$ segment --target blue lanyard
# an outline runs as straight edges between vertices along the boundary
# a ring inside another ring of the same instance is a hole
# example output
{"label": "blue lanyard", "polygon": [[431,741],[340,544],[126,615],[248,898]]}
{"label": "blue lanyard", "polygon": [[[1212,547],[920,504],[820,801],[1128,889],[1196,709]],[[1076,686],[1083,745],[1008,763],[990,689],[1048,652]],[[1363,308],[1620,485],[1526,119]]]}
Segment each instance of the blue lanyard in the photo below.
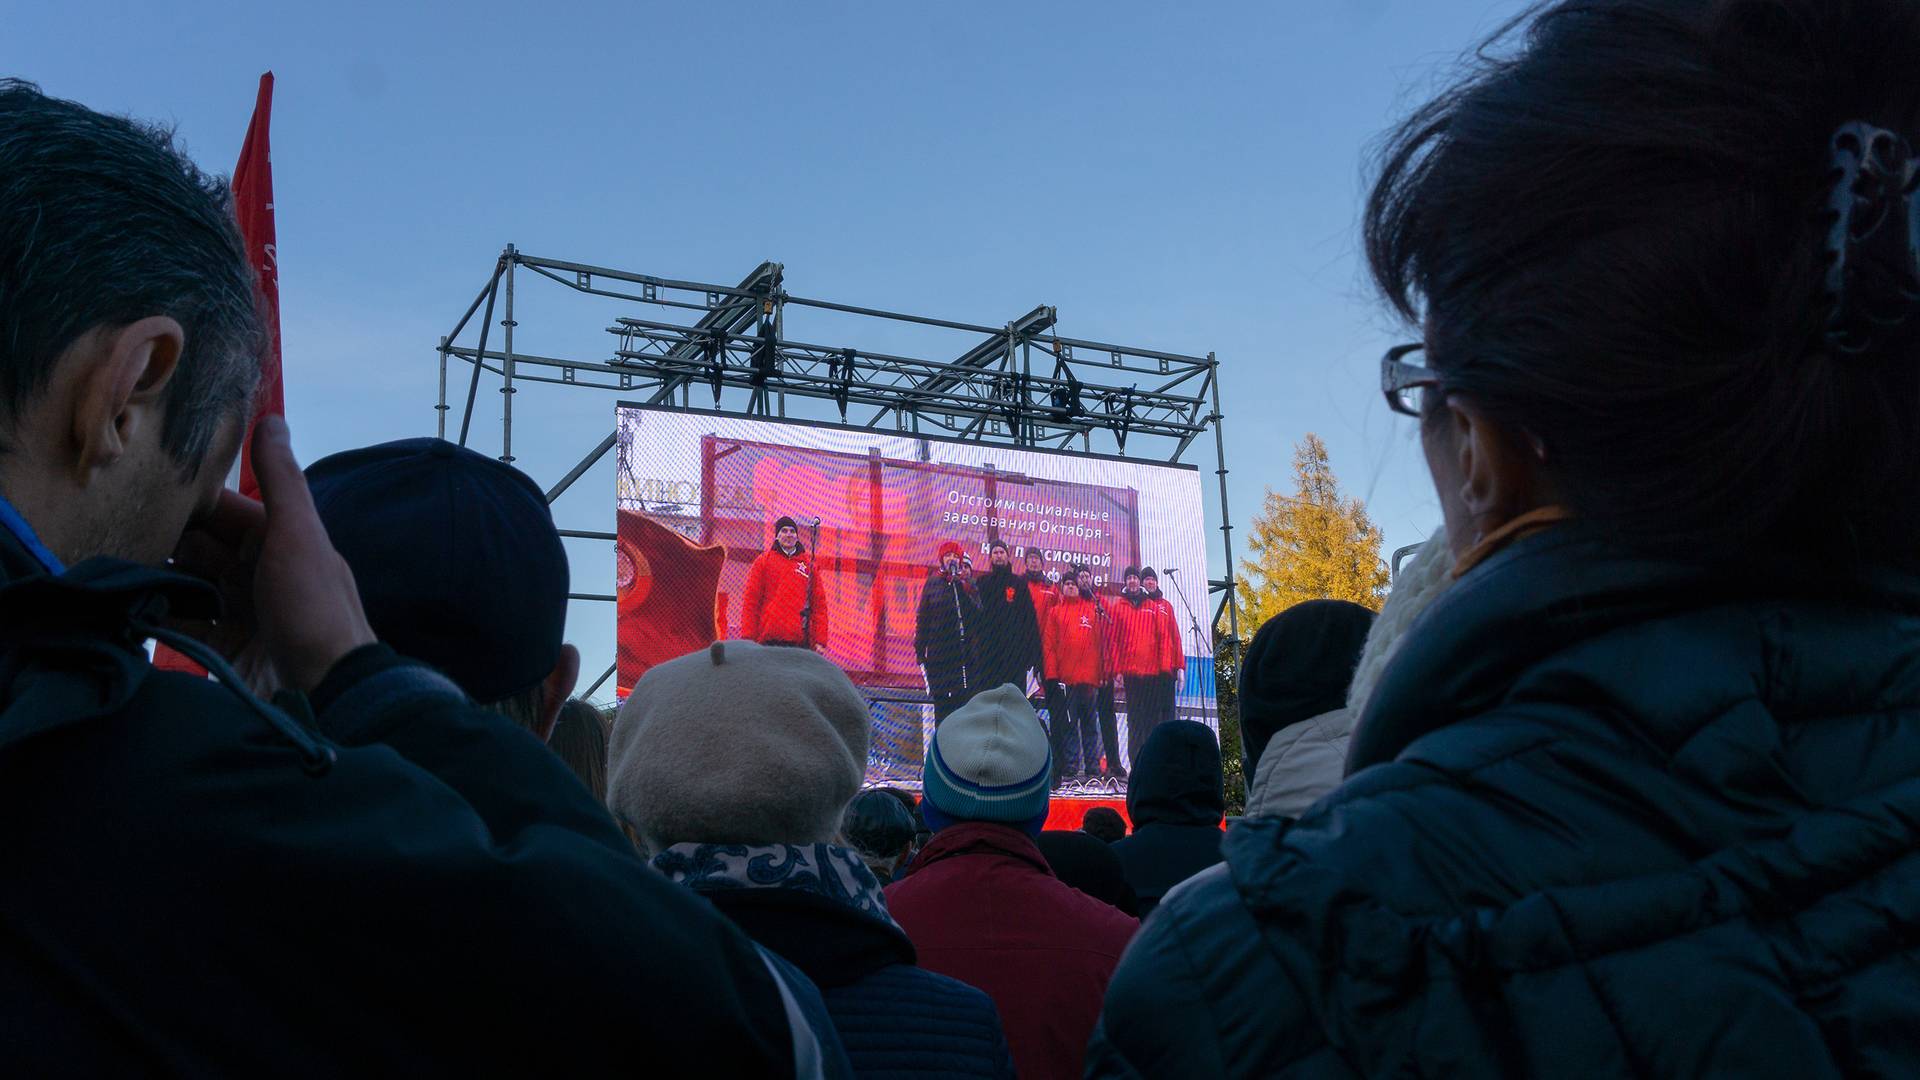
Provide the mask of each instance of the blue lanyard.
{"label": "blue lanyard", "polygon": [[64,572],[64,567],[57,558],[40,540],[31,526],[4,496],[0,494],[0,526],[13,535],[50,575],[58,575]]}

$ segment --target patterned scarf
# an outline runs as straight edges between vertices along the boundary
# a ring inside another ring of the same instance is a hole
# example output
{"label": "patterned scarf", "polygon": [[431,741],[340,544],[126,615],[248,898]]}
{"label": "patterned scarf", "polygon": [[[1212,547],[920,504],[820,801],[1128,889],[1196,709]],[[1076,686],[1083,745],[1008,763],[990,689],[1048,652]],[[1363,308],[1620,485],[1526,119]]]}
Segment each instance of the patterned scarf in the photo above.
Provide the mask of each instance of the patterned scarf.
{"label": "patterned scarf", "polygon": [[819,843],[806,846],[684,843],[669,846],[653,858],[652,866],[674,882],[702,892],[736,889],[781,889],[814,894],[841,903],[898,928],[885,906],[881,885],[856,852],[836,845]]}

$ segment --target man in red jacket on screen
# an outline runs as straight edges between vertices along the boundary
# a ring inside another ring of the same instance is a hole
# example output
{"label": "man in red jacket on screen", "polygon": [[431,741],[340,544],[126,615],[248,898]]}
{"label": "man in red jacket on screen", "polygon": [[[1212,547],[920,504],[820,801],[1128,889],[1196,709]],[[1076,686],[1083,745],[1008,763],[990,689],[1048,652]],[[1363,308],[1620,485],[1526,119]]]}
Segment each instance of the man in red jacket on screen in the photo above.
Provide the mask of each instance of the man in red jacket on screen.
{"label": "man in red jacket on screen", "polygon": [[755,559],[750,569],[741,605],[741,637],[764,644],[803,647],[824,651],[828,638],[828,611],[816,561],[799,540],[797,522],[784,515],[776,521],[774,545]]}

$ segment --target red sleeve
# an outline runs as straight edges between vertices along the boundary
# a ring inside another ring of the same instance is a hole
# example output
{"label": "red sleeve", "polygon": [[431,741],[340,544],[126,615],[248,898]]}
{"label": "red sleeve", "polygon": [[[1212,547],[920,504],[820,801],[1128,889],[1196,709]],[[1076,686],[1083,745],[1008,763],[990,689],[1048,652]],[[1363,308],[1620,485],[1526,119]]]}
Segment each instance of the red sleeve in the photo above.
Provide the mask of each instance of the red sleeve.
{"label": "red sleeve", "polygon": [[752,563],[741,600],[741,638],[758,641],[759,637],[761,608],[764,600],[765,585],[764,580],[765,556],[761,555]]}
{"label": "red sleeve", "polygon": [[1059,633],[1059,620],[1053,617],[1056,613],[1050,609],[1043,621],[1043,637],[1042,648],[1043,658],[1046,668],[1043,672],[1043,679],[1050,680],[1056,679]]}

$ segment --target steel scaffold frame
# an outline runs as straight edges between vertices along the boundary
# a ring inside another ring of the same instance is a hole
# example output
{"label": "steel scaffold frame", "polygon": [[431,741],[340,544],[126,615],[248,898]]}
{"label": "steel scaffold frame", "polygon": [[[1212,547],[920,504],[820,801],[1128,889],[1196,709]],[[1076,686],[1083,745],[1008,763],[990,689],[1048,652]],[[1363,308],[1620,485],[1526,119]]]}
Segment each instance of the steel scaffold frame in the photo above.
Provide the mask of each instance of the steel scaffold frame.
{"label": "steel scaffold frame", "polygon": [[[525,254],[509,243],[498,258],[489,279],[438,348],[437,435],[447,438],[449,367],[456,361],[471,365],[457,441],[468,441],[483,373],[499,378],[502,401],[500,460],[512,463],[514,398],[521,383],[566,385],[614,392],[625,397],[707,412],[695,399],[695,386],[706,388],[714,408],[783,420],[788,396],[834,403],[842,421],[879,430],[890,416],[890,430],[1022,447],[1090,451],[1095,433],[1111,439],[1124,457],[1130,439],[1161,451],[1140,459],[1178,462],[1195,440],[1213,431],[1227,574],[1207,583],[1218,598],[1212,624],[1226,617],[1228,646],[1237,661],[1241,644],[1217,357],[1184,355],[1053,334],[1058,312],[1044,305],[998,327],[868,308],[791,295],[784,289],[782,264],[764,262],[733,287],[686,281]],[[516,352],[515,285],[520,275],[619,303],[699,314],[690,325],[620,314],[605,328],[615,344],[604,360]],[[788,307],[981,335],[981,340],[953,360],[933,360],[790,339],[783,333]],[[552,504],[615,446],[617,433],[609,433],[545,494]],[[561,529],[562,536],[613,541],[611,532]],[[496,307],[501,311],[499,348],[488,348]],[[472,346],[459,343],[484,306]],[[613,595],[574,593],[570,599],[612,601]],[[862,421],[848,418],[855,406],[875,410]],[[612,673],[611,667],[584,694],[589,697]],[[725,405],[744,395],[744,408]]]}

